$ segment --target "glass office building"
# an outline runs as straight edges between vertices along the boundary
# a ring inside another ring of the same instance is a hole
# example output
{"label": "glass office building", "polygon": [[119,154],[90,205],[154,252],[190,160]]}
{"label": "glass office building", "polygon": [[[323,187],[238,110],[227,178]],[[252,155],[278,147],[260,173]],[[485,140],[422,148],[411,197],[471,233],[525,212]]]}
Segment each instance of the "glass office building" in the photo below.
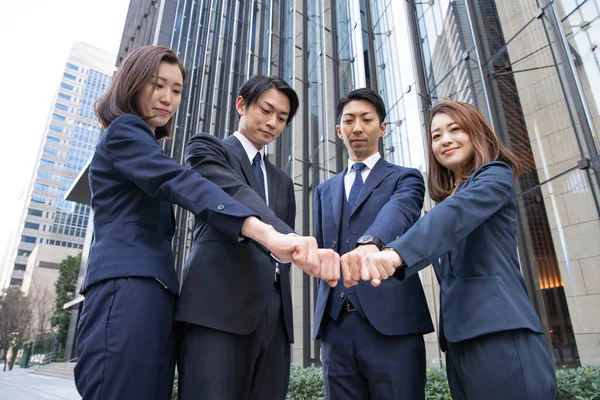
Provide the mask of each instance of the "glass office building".
{"label": "glass office building", "polygon": [[102,128],[94,116],[93,104],[107,89],[111,81],[115,56],[85,43],[75,43],[64,68],[47,124],[30,190],[30,197],[22,216],[22,223],[13,253],[8,261],[11,273],[9,282],[3,282],[3,287],[9,285],[21,286],[29,255],[37,244],[43,243],[47,245],[78,249],[83,249],[84,241],[89,213],[89,206],[65,200],[66,192],[93,153]]}
{"label": "glass office building", "polygon": [[[600,0],[557,1],[535,0],[406,0],[252,0],[161,1],[133,0],[118,58],[140,44],[161,44],[173,48],[184,62],[188,75],[172,141],[166,142],[165,151],[181,163],[188,138],[201,130],[223,138],[234,132],[238,124],[233,101],[243,81],[256,73],[282,76],[301,97],[298,114],[279,139],[267,149],[270,158],[293,178],[296,189],[298,234],[312,234],[312,192],[318,184],[346,168],[347,152],[335,133],[335,109],[338,99],[353,88],[370,87],[381,94],[388,108],[388,128],[380,147],[386,160],[419,169],[427,179],[426,123],[431,105],[448,98],[474,103],[492,124],[499,137],[519,156],[526,170],[516,181],[519,210],[518,244],[521,267],[533,303],[540,316],[557,365],[600,364],[600,233],[598,176],[600,73],[597,47],[600,34]],[[293,362],[300,365],[318,364],[318,344],[311,340],[312,312],[316,298],[315,281],[296,269],[293,276],[296,343],[293,349]],[[191,247],[193,219],[185,210],[177,209],[178,233],[173,242],[177,267],[180,272]],[[438,287],[434,274],[428,269],[420,273],[436,328],[439,315]],[[441,365],[444,361],[435,333],[426,336],[428,365]],[[426,197],[425,211],[436,205]]]}

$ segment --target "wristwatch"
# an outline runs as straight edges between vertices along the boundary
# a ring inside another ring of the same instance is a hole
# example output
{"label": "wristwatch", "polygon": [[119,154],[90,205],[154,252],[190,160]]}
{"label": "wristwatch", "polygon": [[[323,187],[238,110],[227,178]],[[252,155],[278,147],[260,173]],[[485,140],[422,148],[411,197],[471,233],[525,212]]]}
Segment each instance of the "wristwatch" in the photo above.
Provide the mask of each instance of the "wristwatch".
{"label": "wristwatch", "polygon": [[378,238],[374,236],[370,235],[363,235],[357,240],[356,244],[357,246],[369,244],[373,244],[377,246],[380,251],[383,248],[385,244]]}

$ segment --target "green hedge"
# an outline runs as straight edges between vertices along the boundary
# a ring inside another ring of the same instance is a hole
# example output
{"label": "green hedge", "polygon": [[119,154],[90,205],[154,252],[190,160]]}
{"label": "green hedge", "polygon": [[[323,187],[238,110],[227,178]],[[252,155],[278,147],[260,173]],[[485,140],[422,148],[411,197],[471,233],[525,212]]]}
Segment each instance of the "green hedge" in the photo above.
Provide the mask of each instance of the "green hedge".
{"label": "green hedge", "polygon": [[[558,388],[557,400],[600,400],[600,366],[596,367],[582,367],[571,369],[556,369]],[[300,368],[292,364],[287,400],[321,400],[325,398],[321,368],[317,367]],[[452,400],[447,382],[445,371],[438,369],[431,369],[427,368],[426,400]],[[177,399],[177,378],[176,376],[173,399]]]}
{"label": "green hedge", "polygon": [[286,400],[302,400],[325,399],[324,385],[323,380],[322,371],[320,367],[310,367],[304,368],[292,365],[288,390],[288,394]]}
{"label": "green hedge", "polygon": [[558,399],[563,400],[596,400],[600,399],[600,366],[594,367],[582,367],[571,369],[557,369]]}

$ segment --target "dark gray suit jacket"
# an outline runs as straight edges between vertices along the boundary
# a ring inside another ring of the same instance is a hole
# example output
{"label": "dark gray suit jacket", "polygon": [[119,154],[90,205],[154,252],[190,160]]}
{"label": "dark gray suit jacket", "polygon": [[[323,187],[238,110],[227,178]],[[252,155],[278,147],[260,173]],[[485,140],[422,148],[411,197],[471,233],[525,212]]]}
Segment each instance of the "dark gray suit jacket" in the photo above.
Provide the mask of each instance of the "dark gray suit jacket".
{"label": "dark gray suit jacket", "polygon": [[[192,248],[184,270],[184,277],[175,316],[176,320],[238,334],[248,334],[254,331],[264,313],[268,296],[272,289],[276,264],[255,243],[240,243],[231,239],[212,226],[196,218]],[[202,133],[191,138],[186,149],[186,164],[223,189],[226,193],[258,214],[260,219],[284,234],[293,233],[296,210],[292,179],[265,159],[268,184],[269,206],[265,203],[257,192],[258,186],[248,157],[242,145],[234,135],[222,140],[214,136]],[[286,328],[289,340],[293,343],[292,311],[290,277],[290,264],[280,264],[280,269],[282,301]]]}

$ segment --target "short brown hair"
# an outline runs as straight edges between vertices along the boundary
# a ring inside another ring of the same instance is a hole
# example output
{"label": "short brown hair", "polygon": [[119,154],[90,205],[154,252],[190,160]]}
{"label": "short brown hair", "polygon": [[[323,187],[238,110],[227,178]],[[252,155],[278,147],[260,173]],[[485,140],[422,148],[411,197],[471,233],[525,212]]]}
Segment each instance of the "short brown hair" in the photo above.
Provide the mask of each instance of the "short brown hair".
{"label": "short brown hair", "polygon": [[[135,98],[139,91],[152,79],[156,80],[160,64],[164,62],[178,66],[181,71],[183,79],[185,79],[185,72],[183,64],[172,50],[163,46],[143,46],[136,49],[125,59],[116,73],[107,92],[95,102],[95,113],[104,128],[108,127],[113,120],[124,114],[134,114],[146,119],[137,108]],[[155,128],[155,136],[157,140],[171,136],[174,122],[172,117],[165,126]]]}
{"label": "short brown hair", "polygon": [[451,195],[455,183],[452,172],[438,162],[433,153],[431,131],[433,118],[438,114],[446,114],[466,133],[470,136],[474,149],[474,157],[465,166],[462,178],[463,182],[485,163],[492,161],[501,161],[509,165],[512,169],[515,177],[521,173],[521,164],[515,155],[499,141],[488,122],[475,106],[468,103],[451,101],[442,101],[432,108],[428,126],[428,155],[429,159],[428,186],[430,197],[434,200],[439,202]]}

